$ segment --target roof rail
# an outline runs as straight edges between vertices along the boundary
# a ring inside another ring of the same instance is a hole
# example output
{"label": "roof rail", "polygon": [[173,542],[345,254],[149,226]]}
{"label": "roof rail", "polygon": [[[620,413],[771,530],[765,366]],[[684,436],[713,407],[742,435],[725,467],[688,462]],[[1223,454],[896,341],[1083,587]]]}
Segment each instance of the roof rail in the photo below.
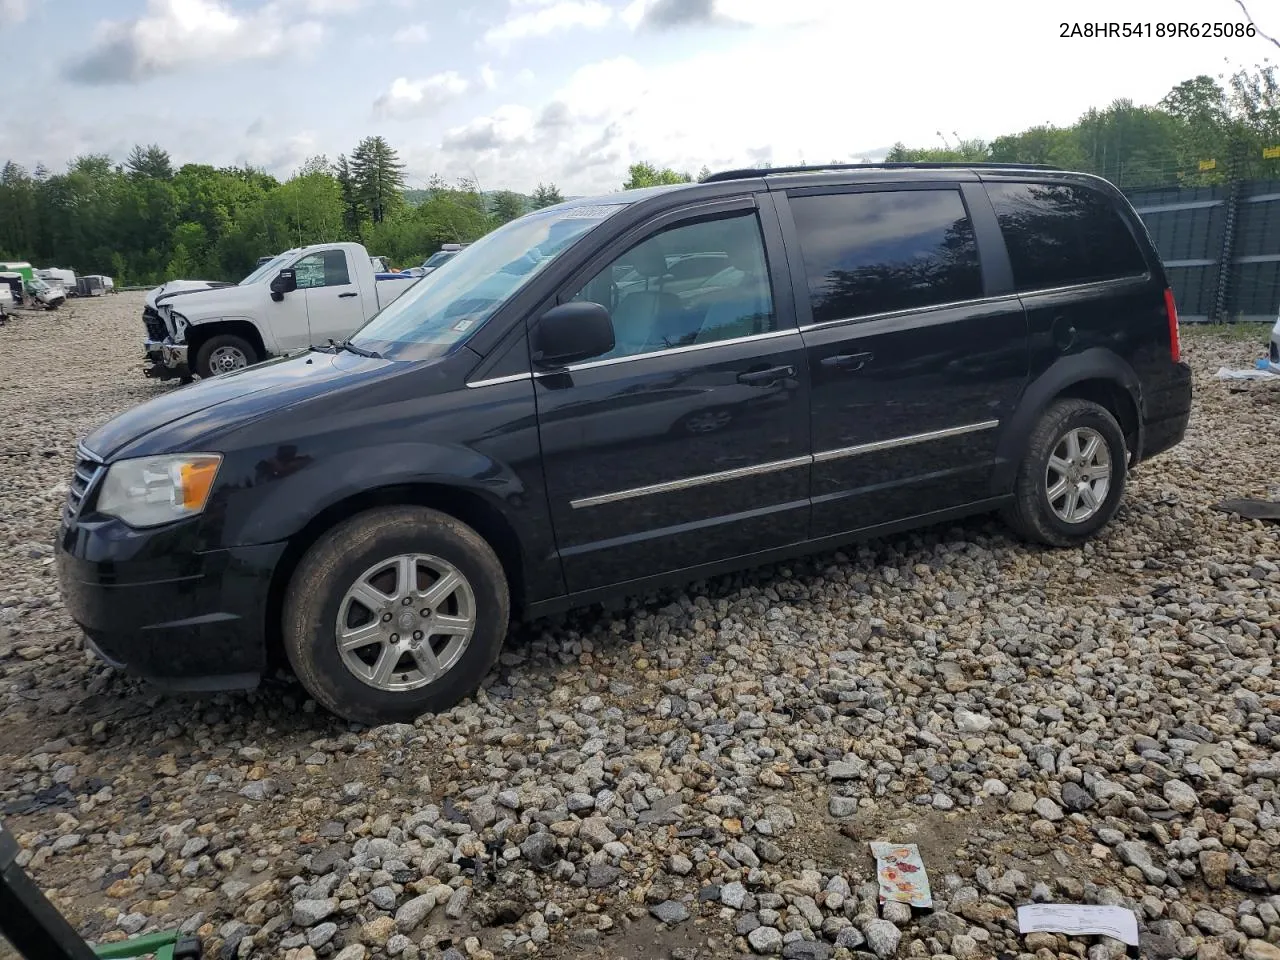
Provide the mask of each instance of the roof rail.
{"label": "roof rail", "polygon": [[1055,170],[1062,169],[1051,164],[1029,163],[975,162],[950,161],[944,162],[887,162],[849,163],[758,168],[747,168],[716,172],[700,181],[705,183],[754,178],[780,174],[809,173],[848,170],[905,169],[1027,169]]}

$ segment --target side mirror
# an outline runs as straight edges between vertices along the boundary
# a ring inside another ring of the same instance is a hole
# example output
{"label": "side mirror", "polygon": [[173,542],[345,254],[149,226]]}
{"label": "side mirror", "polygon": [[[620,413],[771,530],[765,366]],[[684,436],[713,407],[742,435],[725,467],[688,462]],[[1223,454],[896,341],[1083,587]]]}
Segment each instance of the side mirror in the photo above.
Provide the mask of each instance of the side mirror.
{"label": "side mirror", "polygon": [[615,345],[614,329],[609,311],[601,305],[590,301],[564,303],[550,309],[539,318],[533,332],[533,348],[532,357],[535,363],[547,367],[557,367],[599,356],[612,350]]}
{"label": "side mirror", "polygon": [[292,292],[297,289],[296,277],[294,269],[282,269],[270,283],[272,299],[278,302],[282,300],[285,293]]}

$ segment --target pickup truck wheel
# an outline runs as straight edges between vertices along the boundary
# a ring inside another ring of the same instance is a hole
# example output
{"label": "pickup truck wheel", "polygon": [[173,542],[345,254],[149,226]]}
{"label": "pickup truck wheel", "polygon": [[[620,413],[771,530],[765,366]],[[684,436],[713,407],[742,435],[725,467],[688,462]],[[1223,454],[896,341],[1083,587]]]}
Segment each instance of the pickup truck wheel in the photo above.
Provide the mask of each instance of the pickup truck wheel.
{"label": "pickup truck wheel", "polygon": [[293,575],[285,600],[283,626],[286,653],[300,681],[317,702],[342,718],[371,725],[410,720],[422,714],[448,709],[476,690],[498,656],[509,622],[509,592],[502,565],[487,542],[471,528],[445,513],[418,507],[377,508],[354,516],[326,533],[306,554]]}
{"label": "pickup truck wheel", "polygon": [[1007,523],[1025,538],[1053,546],[1077,546],[1093,536],[1113,518],[1122,499],[1127,478],[1127,452],[1123,432],[1113,415],[1099,404],[1079,399],[1062,399],[1049,406],[1033,432],[1016,478],[1014,503],[1003,513]]}
{"label": "pickup truck wheel", "polygon": [[205,341],[197,351],[195,373],[205,378],[246,367],[258,362],[259,358],[256,349],[242,337],[230,334],[218,334]]}

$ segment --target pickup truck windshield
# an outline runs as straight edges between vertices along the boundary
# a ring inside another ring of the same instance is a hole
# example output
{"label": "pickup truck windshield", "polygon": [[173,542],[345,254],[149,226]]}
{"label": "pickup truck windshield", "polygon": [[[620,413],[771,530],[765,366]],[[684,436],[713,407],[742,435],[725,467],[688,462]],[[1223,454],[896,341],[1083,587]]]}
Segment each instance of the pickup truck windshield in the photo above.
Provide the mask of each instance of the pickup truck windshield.
{"label": "pickup truck windshield", "polygon": [[289,252],[278,255],[257,268],[240,282],[239,285],[249,285],[255,283],[269,273],[282,267],[284,262],[289,256]]}
{"label": "pickup truck windshield", "polygon": [[503,303],[525,285],[552,260],[582,236],[627,204],[619,203],[575,207],[527,215],[509,223],[470,245],[466,257],[453,257],[413,285],[350,338],[352,344],[392,359],[426,359],[443,355],[475,332]]}

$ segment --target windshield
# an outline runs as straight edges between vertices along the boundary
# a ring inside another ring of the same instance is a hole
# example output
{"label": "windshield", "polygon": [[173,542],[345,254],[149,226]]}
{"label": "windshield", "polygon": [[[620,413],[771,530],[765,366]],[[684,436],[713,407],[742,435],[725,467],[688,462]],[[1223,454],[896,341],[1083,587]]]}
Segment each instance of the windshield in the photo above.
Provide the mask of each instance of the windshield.
{"label": "windshield", "polygon": [[423,263],[423,267],[437,267],[451,258],[455,255],[457,251],[439,251],[431,256]]}
{"label": "windshield", "polygon": [[36,277],[31,280],[29,284],[33,291],[43,294],[51,291],[49,286],[43,279]]}
{"label": "windshield", "polygon": [[288,251],[276,256],[260,266],[240,282],[239,285],[247,285],[255,283],[268,273],[275,269],[279,269],[283,263],[294,251]]}
{"label": "windshield", "polygon": [[581,236],[627,204],[602,204],[529,214],[507,224],[468,246],[467,257],[452,257],[432,271],[374,317],[350,339],[353,344],[391,358],[422,359],[441,356],[470,336],[510,297]]}

